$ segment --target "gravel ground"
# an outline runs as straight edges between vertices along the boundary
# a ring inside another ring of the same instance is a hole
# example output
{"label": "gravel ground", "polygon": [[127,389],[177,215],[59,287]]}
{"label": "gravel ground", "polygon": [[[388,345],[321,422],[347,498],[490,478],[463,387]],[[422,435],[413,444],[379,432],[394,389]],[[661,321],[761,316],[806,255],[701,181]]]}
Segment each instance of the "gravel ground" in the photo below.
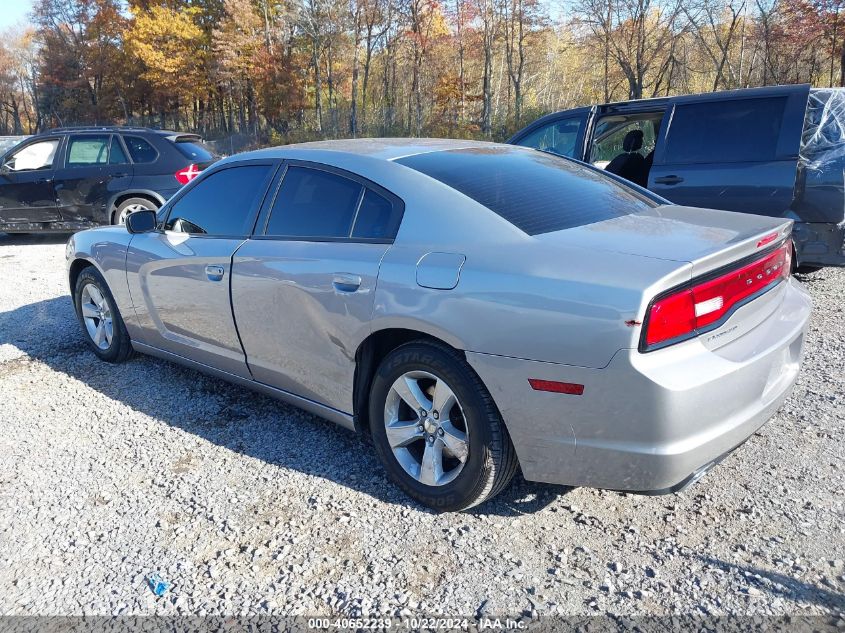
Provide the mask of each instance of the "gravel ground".
{"label": "gravel ground", "polygon": [[[259,614],[359,616],[426,614],[485,616],[564,614],[676,614],[831,615],[845,626],[845,496],[843,422],[845,418],[845,270],[828,270],[803,278],[816,303],[803,368],[796,390],[774,419],[691,490],[670,496],[652,497],[533,484],[518,478],[499,498],[468,513],[437,515],[409,501],[388,483],[367,441],[294,408],[165,362],[141,356],[121,366],[105,365],[87,351],[73,314],[64,276],[64,238],[0,236],[0,614]],[[153,596],[144,579],[157,570],[171,585],[162,597]]]}

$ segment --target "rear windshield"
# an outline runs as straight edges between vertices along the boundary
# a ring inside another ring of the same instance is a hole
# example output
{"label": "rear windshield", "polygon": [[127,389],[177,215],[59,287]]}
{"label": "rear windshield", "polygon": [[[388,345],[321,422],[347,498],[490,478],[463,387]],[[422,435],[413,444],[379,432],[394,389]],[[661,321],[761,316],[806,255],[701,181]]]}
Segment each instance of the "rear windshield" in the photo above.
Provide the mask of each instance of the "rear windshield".
{"label": "rear windshield", "polygon": [[395,161],[438,180],[485,206],[530,236],[593,223],[649,209],[659,205],[634,191],[588,167],[541,151],[503,147],[450,150],[414,155]]}
{"label": "rear windshield", "polygon": [[215,156],[213,151],[199,140],[191,139],[181,140],[177,138],[175,142],[176,147],[186,158],[198,162],[205,162],[214,160]]}

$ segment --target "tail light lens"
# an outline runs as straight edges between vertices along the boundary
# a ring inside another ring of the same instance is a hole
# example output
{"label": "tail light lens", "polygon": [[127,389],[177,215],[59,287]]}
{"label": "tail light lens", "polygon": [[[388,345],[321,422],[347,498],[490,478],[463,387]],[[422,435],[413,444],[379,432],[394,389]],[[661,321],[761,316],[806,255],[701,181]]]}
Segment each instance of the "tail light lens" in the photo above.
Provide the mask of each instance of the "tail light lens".
{"label": "tail light lens", "polygon": [[649,351],[682,341],[718,327],[740,306],[772,288],[791,274],[791,240],[787,240],[784,244],[755,260],[715,277],[702,279],[654,300],[649,309],[640,351]]}
{"label": "tail light lens", "polygon": [[196,164],[192,164],[175,173],[175,177],[180,184],[183,185],[187,184],[193,180],[197,176],[202,172]]}

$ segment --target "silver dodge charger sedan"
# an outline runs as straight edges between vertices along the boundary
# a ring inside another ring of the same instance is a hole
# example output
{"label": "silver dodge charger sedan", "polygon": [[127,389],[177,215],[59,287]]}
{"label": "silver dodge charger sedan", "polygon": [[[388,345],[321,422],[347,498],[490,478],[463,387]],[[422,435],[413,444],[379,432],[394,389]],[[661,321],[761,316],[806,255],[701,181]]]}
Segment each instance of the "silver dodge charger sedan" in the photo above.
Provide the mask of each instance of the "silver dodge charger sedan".
{"label": "silver dodge charger sedan", "polygon": [[791,220],[679,207],[572,160],[521,147],[456,140],[372,139],[294,145],[237,155],[213,165],[159,210],[130,214],[126,227],[107,227],[76,233],[66,247],[69,281],[81,327],[94,353],[107,362],[125,361],[134,350],[180,363],[284,400],[355,431],[368,433],[389,477],[415,500],[441,510],[464,510],[499,493],[519,468],[528,480],[652,493],[675,491],[691,483],[756,431],[782,403],[796,381],[811,304],[803,288],[791,276]]}

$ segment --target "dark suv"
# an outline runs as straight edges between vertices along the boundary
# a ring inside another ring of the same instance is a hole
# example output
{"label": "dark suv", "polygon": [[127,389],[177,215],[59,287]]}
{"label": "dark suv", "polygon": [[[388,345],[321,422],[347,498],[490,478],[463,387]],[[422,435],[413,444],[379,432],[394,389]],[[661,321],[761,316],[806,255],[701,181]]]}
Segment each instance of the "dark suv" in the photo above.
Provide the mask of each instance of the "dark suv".
{"label": "dark suv", "polygon": [[12,233],[41,231],[70,232],[98,225],[122,223],[129,212],[144,208],[156,210],[182,186],[216,160],[215,154],[203,144],[200,136],[145,128],[113,127],[58,128],[29,138],[5,152],[0,160],[0,231]]}
{"label": "dark suv", "polygon": [[533,147],[584,161],[640,185],[677,204],[718,209],[793,219],[796,261],[806,271],[828,265],[845,266],[843,243],[845,236],[845,89],[812,89],[807,85],[789,85],[597,105],[559,112],[537,120],[510,138],[509,143]]}

